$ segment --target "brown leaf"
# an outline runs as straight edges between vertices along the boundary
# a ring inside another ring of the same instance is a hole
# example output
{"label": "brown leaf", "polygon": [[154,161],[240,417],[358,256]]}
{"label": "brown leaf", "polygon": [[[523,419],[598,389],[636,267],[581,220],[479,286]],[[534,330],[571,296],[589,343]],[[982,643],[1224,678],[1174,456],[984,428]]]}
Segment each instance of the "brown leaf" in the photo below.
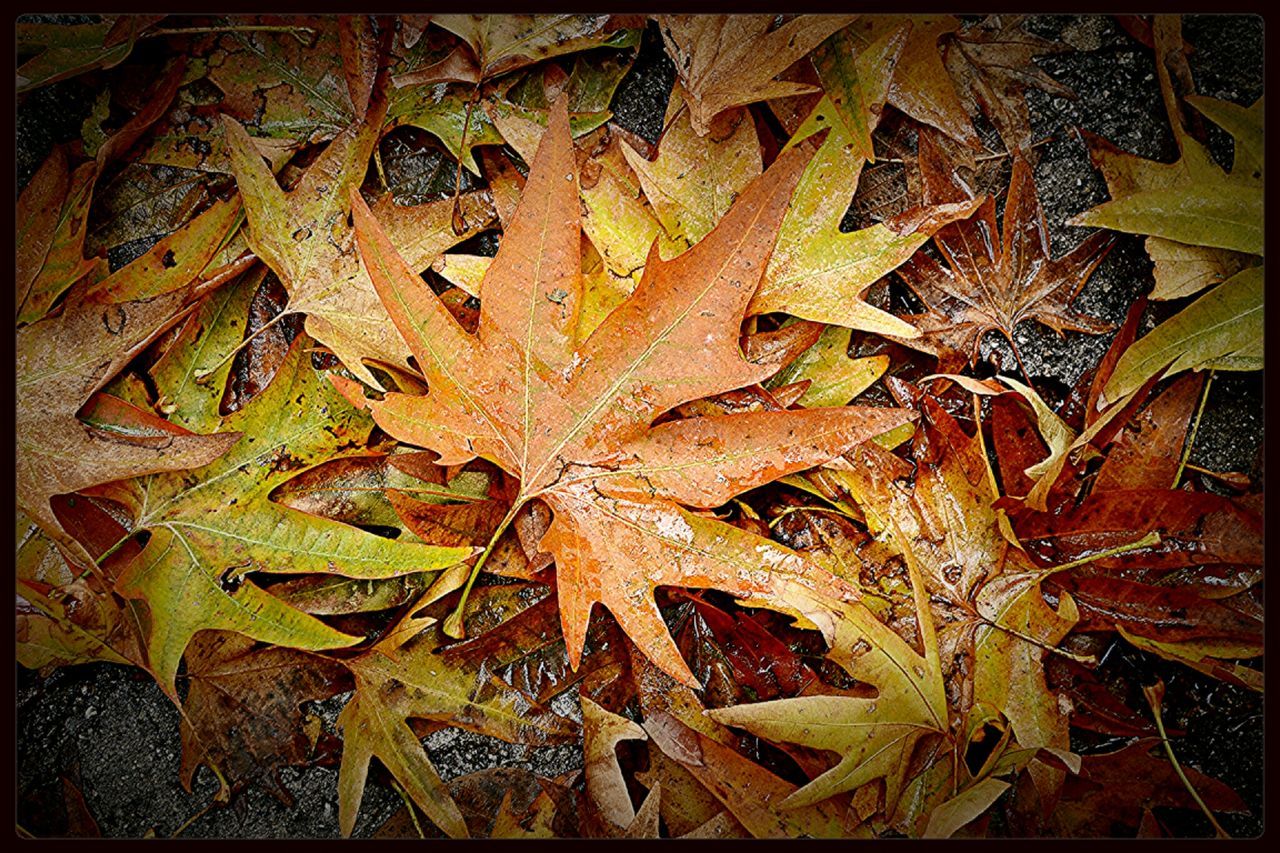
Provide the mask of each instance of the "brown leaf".
{"label": "brown leaf", "polygon": [[[933,240],[946,262],[945,267],[920,251],[897,271],[928,308],[930,313],[905,318],[925,331],[921,337],[900,342],[939,357],[939,373],[953,373],[977,359],[982,338],[991,330],[1001,331],[1017,353],[1012,330],[1024,320],[1037,320],[1061,334],[1067,330],[1098,334],[1110,328],[1107,324],[1069,310],[1069,305],[1107,252],[1112,239],[1102,231],[1090,236],[1069,254],[1051,260],[1044,218],[1038,202],[1031,165],[1019,156],[1014,163],[1004,215],[1003,232],[997,231],[995,199],[987,198],[972,218],[939,228]],[[927,205],[966,199],[967,193],[926,129],[921,131],[919,162]]]}
{"label": "brown leaf", "polygon": [[286,806],[294,800],[277,776],[280,768],[300,765],[315,757],[314,746],[304,734],[302,703],[329,698],[344,689],[345,670],[339,663],[301,651],[280,647],[254,648],[258,644],[244,635],[221,631],[205,631],[195,636],[185,655],[189,685],[181,720],[182,762],[179,774],[185,790],[189,792],[198,766],[202,763],[216,770],[225,796],[249,783],[261,783]]}
{"label": "brown leaf", "polygon": [[83,404],[145,347],[193,308],[190,288],[151,299],[114,304],[97,304],[85,301],[82,292],[72,292],[59,315],[20,329],[17,335],[17,505],[50,536],[87,561],[83,547],[66,534],[52,513],[49,498],[125,477],[200,467],[223,455],[239,438],[238,432],[199,436],[117,399],[99,394],[90,411],[98,414],[99,426],[89,426],[76,416]]}
{"label": "brown leaf", "polygon": [[66,155],[63,146],[56,146],[18,197],[16,212],[17,235],[16,282],[17,310],[21,310],[50,250],[68,192],[70,177]]}
{"label": "brown leaf", "polygon": [[957,91],[970,113],[975,115],[980,111],[988,117],[1009,150],[1033,157],[1030,117],[1024,94],[1027,87],[1034,87],[1056,97],[1075,99],[1074,92],[1051,78],[1033,62],[1033,57],[1068,50],[1068,46],[1028,34],[1022,27],[1022,16],[992,16],[980,24],[960,30],[947,44],[944,56],[946,67],[955,83]]}
{"label": "brown leaf", "polygon": [[1093,487],[1095,491],[1175,488],[1189,425],[1200,401],[1205,381],[1203,372],[1183,375],[1174,382],[1135,417],[1129,420],[1116,438],[1095,478]]}
{"label": "brown leaf", "polygon": [[694,130],[702,137],[709,132],[712,119],[719,113],[732,107],[813,91],[815,87],[773,79],[807,54],[829,36],[852,21],[853,15],[801,15],[774,29],[769,29],[775,16],[766,14],[696,15],[657,15],[667,51],[675,63],[678,76],[690,98],[690,112]]}
{"label": "brown leaf", "polygon": [[[1050,831],[1060,837],[1115,837],[1119,828],[1136,826],[1142,818],[1143,809],[1164,806],[1185,809],[1198,809],[1197,805],[1169,762],[1153,752],[1158,743],[1155,739],[1141,739],[1113,753],[1084,756],[1079,776],[1069,778],[1051,818]],[[1244,813],[1247,809],[1238,795],[1227,785],[1190,767],[1183,767],[1188,779],[1209,808],[1221,812]]]}
{"label": "brown leaf", "polygon": [[[412,349],[431,389],[427,399],[395,394],[367,403],[381,427],[403,441],[437,450],[444,465],[483,456],[521,479],[515,509],[536,498],[547,502],[555,517],[540,546],[556,556],[561,614],[571,662],[577,665],[592,604],[602,602],[649,655],[688,684],[693,681],[652,601],[657,585],[714,587],[779,604],[787,584],[814,585],[824,573],[762,539],[679,508],[676,501],[703,508],[717,507],[742,491],[824,461],[909,419],[907,411],[854,407],[685,419],[648,428],[655,417],[685,401],[758,381],[776,370],[744,361],[737,341],[742,315],[763,267],[789,194],[814,146],[800,145],[749,186],[712,234],[677,259],[665,263],[652,251],[640,286],[580,346],[574,347],[573,329],[581,295],[579,199],[566,108],[562,98],[544,135],[520,206],[482,283],[479,335],[466,333],[398,256],[374,217],[354,198],[359,246],[385,306]],[[767,552],[772,571],[760,571],[761,555]]]}

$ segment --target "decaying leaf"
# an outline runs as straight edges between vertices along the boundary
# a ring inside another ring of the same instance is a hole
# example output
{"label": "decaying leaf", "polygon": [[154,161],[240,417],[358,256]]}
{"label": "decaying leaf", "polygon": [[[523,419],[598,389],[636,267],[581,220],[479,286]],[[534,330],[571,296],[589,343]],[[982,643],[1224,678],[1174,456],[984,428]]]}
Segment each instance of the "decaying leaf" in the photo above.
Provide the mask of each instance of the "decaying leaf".
{"label": "decaying leaf", "polygon": [[[90,563],[82,546],[64,532],[52,513],[49,498],[125,477],[199,467],[223,455],[238,439],[238,434],[197,435],[117,399],[96,394],[128,361],[189,310],[190,290],[150,299],[115,304],[89,303],[80,292],[72,292],[60,314],[21,329],[17,337],[17,466],[18,506],[48,534],[69,549],[72,556]],[[76,416],[88,402],[98,413],[101,426],[91,427]]]}
{"label": "decaying leaf", "polygon": [[[1034,319],[1062,334],[1067,330],[1098,334],[1110,328],[1105,324],[1070,310],[1068,306],[1107,252],[1111,239],[1103,233],[1092,235],[1064,257],[1051,259],[1043,216],[1038,203],[1030,163],[1015,157],[1004,213],[1003,230],[997,229],[994,199],[986,198],[972,218],[942,227],[933,237],[946,263],[945,267],[926,254],[917,253],[898,272],[932,312],[910,319],[922,328],[923,335],[902,341],[938,356],[940,371],[948,373],[976,360],[982,338],[988,331],[999,330],[1017,351],[1012,331],[1022,320]],[[940,203],[965,199],[967,194],[927,132],[920,135],[920,166],[927,202]]]}
{"label": "decaying leaf", "polygon": [[[362,183],[385,110],[385,97],[379,91],[363,120],[344,129],[290,192],[283,192],[243,128],[228,118],[223,127],[231,149],[232,163],[248,217],[250,247],[279,275],[289,292],[289,311],[307,314],[307,332],[329,347],[353,373],[376,387],[381,387],[364,362],[365,358],[401,366],[408,354],[389,322],[356,252],[350,225],[350,193]],[[459,235],[451,228],[451,202],[438,202],[418,207],[399,207],[386,195],[378,208],[392,236],[407,235],[396,242],[414,266],[424,269],[442,251],[490,222],[485,196],[468,195],[465,208],[466,229]]]}
{"label": "decaying leaf", "polygon": [[327,698],[341,690],[341,665],[315,655],[279,646],[256,648],[253,639],[229,632],[204,632],[197,635],[186,657],[189,689],[183,704],[181,731],[183,747],[180,777],[188,791],[199,763],[215,768],[223,785],[238,787],[258,780],[286,803],[293,799],[275,775],[281,767],[303,764],[312,756],[313,747],[302,730],[303,703]]}
{"label": "decaying leaf", "polygon": [[440,632],[431,629],[404,642],[386,641],[347,663],[355,678],[357,689],[339,717],[344,743],[339,782],[340,825],[344,835],[350,835],[359,810],[370,759],[376,755],[431,820],[452,837],[468,837],[468,830],[457,805],[427,758],[426,753],[408,723],[409,718],[436,720],[516,742],[532,737],[543,743],[573,733],[572,723],[533,706],[519,694],[483,671],[467,668],[442,658],[432,647]]}

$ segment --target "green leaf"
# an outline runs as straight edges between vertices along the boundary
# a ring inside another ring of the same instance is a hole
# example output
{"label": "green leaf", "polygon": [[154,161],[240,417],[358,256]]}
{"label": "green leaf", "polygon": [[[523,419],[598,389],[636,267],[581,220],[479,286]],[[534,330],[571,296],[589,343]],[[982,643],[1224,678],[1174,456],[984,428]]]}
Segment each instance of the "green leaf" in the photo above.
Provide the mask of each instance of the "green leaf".
{"label": "green leaf", "polygon": [[[116,587],[126,597],[146,599],[152,617],[148,648],[152,669],[164,690],[174,696],[173,680],[184,649],[195,631],[214,628],[237,631],[264,642],[309,650],[342,647],[358,641],[281,602],[242,577],[246,572],[317,573],[359,578],[382,578],[445,568],[467,558],[471,548],[444,548],[385,539],[334,521],[311,516],[272,502],[268,494],[296,471],[333,456],[347,446],[362,443],[372,427],[368,418],[350,407],[312,367],[303,340],[296,341],[271,384],[247,406],[223,420],[223,428],[242,431],[246,436],[223,459],[187,475],[157,475],[144,480],[144,508],[136,526],[153,534],[144,551],[125,569]],[[210,394],[204,404],[215,404]]]}
{"label": "green leaf", "polygon": [[1102,227],[1127,233],[1152,235],[1187,244],[1220,248],[1261,255],[1264,247],[1263,214],[1263,190],[1261,186],[1250,186],[1223,179],[1219,182],[1167,187],[1132,193],[1095,207],[1071,220],[1071,224]]}
{"label": "green leaf", "polygon": [[885,373],[889,365],[889,357],[885,355],[851,359],[848,354],[852,330],[830,325],[822,333],[818,341],[767,383],[767,387],[772,388],[807,380],[812,383],[797,402],[801,405],[811,408],[845,405],[868,388]]}
{"label": "green leaf", "polygon": [[1231,102],[1199,95],[1190,95],[1185,100],[1207,117],[1230,133],[1235,141],[1236,149],[1232,170],[1232,176],[1261,177],[1264,163],[1263,126],[1264,98],[1260,98],[1250,107],[1246,108]]}
{"label": "green leaf", "polygon": [[387,115],[388,122],[393,125],[410,125],[425,130],[438,138],[450,153],[475,175],[482,174],[474,158],[474,148],[481,145],[502,145],[504,140],[479,102],[471,106],[469,121],[467,117],[469,104],[475,91],[475,86],[441,83],[436,85],[408,87],[396,90],[392,95]]}
{"label": "green leaf", "polygon": [[1264,268],[1260,266],[1243,270],[1204,295],[1137,341],[1124,352],[1103,392],[1106,401],[1116,400],[1139,388],[1154,376],[1169,376],[1188,369],[1258,370],[1263,368],[1263,298]]}

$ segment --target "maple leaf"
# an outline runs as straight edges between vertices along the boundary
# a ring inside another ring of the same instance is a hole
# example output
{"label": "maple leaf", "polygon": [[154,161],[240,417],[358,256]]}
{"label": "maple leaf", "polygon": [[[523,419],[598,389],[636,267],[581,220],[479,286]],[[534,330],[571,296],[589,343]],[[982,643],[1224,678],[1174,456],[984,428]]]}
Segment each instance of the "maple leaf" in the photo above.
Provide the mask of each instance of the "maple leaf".
{"label": "maple leaf", "polygon": [[852,330],[835,326],[826,326],[817,341],[770,380],[766,387],[774,390],[793,383],[809,383],[796,402],[800,405],[810,407],[845,405],[871,386],[888,369],[890,360],[886,355],[850,359],[848,353],[852,337]]}
{"label": "maple leaf", "polygon": [[17,311],[21,310],[33,284],[40,273],[55,237],[70,184],[67,156],[62,146],[56,146],[18,196],[16,212],[16,282]]}
{"label": "maple leaf", "polygon": [[839,110],[829,94],[816,104],[793,133],[787,149],[827,128],[828,133],[797,187],[762,282],[749,307],[750,314],[777,312],[885,335],[914,337],[919,333],[909,322],[869,305],[859,297],[872,284],[907,260],[941,225],[971,213],[977,202],[966,197],[951,197],[911,209],[890,220],[851,233],[840,229],[867,157],[856,147],[860,128],[873,126],[885,101],[894,62],[903,46],[901,29],[886,33],[857,54],[851,73],[857,76],[862,121],[853,123],[846,117],[855,109],[851,102]]}
{"label": "maple leaf", "polygon": [[132,658],[124,656],[137,651],[136,646],[130,647],[126,624],[119,609],[84,579],[55,586],[18,579],[15,614],[16,659],[24,668],[40,670],[98,661],[132,665],[141,662],[141,655]]}
{"label": "maple leaf", "polygon": [[119,64],[130,55],[138,35],[166,16],[160,15],[103,16],[99,22],[75,24],[21,21],[14,24],[19,53],[26,55],[34,54],[17,68],[16,92],[21,93],[96,69],[107,69]]}
{"label": "maple leaf", "polygon": [[982,112],[988,117],[1009,150],[1031,156],[1032,130],[1024,89],[1033,86],[1053,96],[1074,99],[1074,92],[1051,78],[1033,62],[1035,56],[1065,51],[1069,47],[1027,33],[1022,26],[1023,16],[991,16],[979,24],[959,30],[947,41],[944,60],[961,100],[972,115]]}
{"label": "maple leaf", "polygon": [[[85,240],[88,232],[90,207],[98,178],[109,164],[127,151],[161,115],[178,90],[182,81],[184,62],[179,60],[170,64],[148,92],[143,106],[122,126],[109,133],[103,132],[91,159],[76,166],[71,172],[56,223],[46,245],[40,231],[22,235],[35,242],[30,251],[42,256],[42,262],[37,266],[19,267],[20,275],[34,277],[18,279],[21,286],[17,316],[19,323],[30,323],[46,315],[60,296],[80,280],[95,275],[105,275],[106,265],[100,258],[88,259],[84,257]],[[54,203],[55,198],[39,202],[32,196],[28,204]],[[43,185],[37,185],[31,192],[48,190]],[[56,170],[62,168],[56,163],[48,168]],[[56,160],[61,156],[55,154],[50,158]]]}
{"label": "maple leaf", "polygon": [[[645,194],[667,236],[682,250],[700,241],[713,229],[745,187],[762,172],[760,148],[754,123],[749,112],[742,108],[721,111],[714,120],[714,133],[699,135],[694,132],[691,110],[683,109],[689,101],[677,87],[670,98],[656,157],[651,163],[628,145],[623,144],[622,153],[638,177]],[[675,252],[663,252],[667,257]]]}
{"label": "maple leaf", "polygon": [[955,85],[943,62],[939,41],[961,29],[961,20],[949,15],[936,16],[876,15],[860,20],[857,26],[865,40],[872,40],[905,24],[909,24],[910,31],[894,70],[892,83],[888,95],[888,103],[916,120],[934,127],[951,137],[974,148],[979,148],[981,143]]}
{"label": "maple leaf", "polygon": [[[190,288],[153,299],[113,304],[89,303],[81,290],[72,291],[59,314],[18,330],[16,372],[18,404],[16,414],[18,507],[83,564],[93,565],[83,547],[66,533],[52,513],[50,498],[130,476],[200,467],[223,455],[239,438],[238,434],[197,435],[113,397],[95,394],[134,357],[192,308]],[[82,422],[76,415],[87,402],[99,412],[99,428]]]}
{"label": "maple leaf", "polygon": [[432,629],[399,643],[394,634],[361,656],[344,662],[355,678],[356,690],[338,718],[344,741],[339,777],[339,821],[344,836],[349,836],[356,822],[371,757],[377,756],[430,819],[452,837],[468,837],[467,826],[445,783],[440,779],[408,722],[410,718],[438,721],[514,742],[553,742],[573,733],[573,723],[533,705],[519,693],[489,674],[485,667],[471,668],[442,657],[437,651],[439,631]]}
{"label": "maple leaf", "polygon": [[854,20],[851,15],[801,15],[772,30],[774,15],[730,15],[661,15],[657,17],[667,51],[675,63],[678,76],[690,98],[690,115],[694,131],[701,136],[710,132],[712,119],[723,110],[756,102],[814,91],[812,86],[773,79],[834,33]]}
{"label": "maple leaf", "polygon": [[[730,819],[724,829],[740,837],[839,837],[850,833],[850,819],[842,799],[796,805],[789,798],[798,793],[798,786],[781,778],[740,753],[745,741],[714,718],[701,697],[688,687],[678,683],[647,660],[633,653],[633,675],[636,697],[643,715],[643,731],[648,735],[650,767],[648,773],[636,777],[651,790],[661,784],[666,792],[662,812],[672,833],[694,833],[723,810]],[[814,763],[801,755],[798,760],[805,771],[813,773]]]}
{"label": "maple leaf", "polygon": [[[1037,320],[1062,335],[1065,329],[1095,334],[1109,330],[1109,325],[1069,310],[1070,303],[1108,251],[1112,239],[1102,232],[1092,235],[1065,256],[1052,260],[1030,163],[1015,156],[1005,208],[1003,231],[997,230],[995,200],[987,197],[972,218],[941,227],[933,238],[946,263],[945,267],[925,253],[917,253],[897,271],[931,312],[906,318],[924,330],[920,338],[902,338],[903,343],[938,356],[940,372],[951,373],[977,360],[982,339],[989,331],[1000,330],[1017,353],[1012,331],[1024,320]],[[920,131],[919,160],[926,202],[953,201],[967,196],[928,131]]]}
{"label": "maple leaf", "polygon": [[[120,575],[115,586],[122,595],[147,601],[151,625],[147,643],[151,669],[165,692],[175,697],[173,681],[182,653],[196,631],[213,628],[239,632],[261,641],[308,651],[346,646],[357,640],[285,604],[242,576],[248,571],[337,574],[349,577],[379,578],[444,568],[468,557],[471,548],[441,548],[389,540],[337,522],[306,515],[271,501],[270,493],[296,470],[328,458],[368,436],[369,422],[344,404],[304,358],[303,343],[295,342],[270,385],[243,408],[222,420],[217,411],[217,391],[204,390],[204,409],[198,420],[246,433],[233,452],[188,476],[154,476],[139,482],[141,501],[135,529],[152,531],[146,547]],[[199,357],[199,346],[184,351],[183,358]]]}
{"label": "maple leaf", "polygon": [[227,201],[218,201],[173,232],[161,238],[148,251],[114,273],[95,283],[88,293],[88,298],[101,302],[119,302],[156,296],[178,289],[200,279],[202,289],[210,288],[241,271],[246,263],[234,262],[227,267],[215,266],[223,248],[238,230],[244,220],[239,195]]}
{"label": "maple leaf", "polygon": [[[224,117],[224,129],[238,186],[243,197],[249,226],[248,240],[255,253],[275,271],[289,292],[288,312],[305,313],[308,333],[330,348],[353,373],[375,387],[381,387],[364,363],[365,358],[403,366],[408,354],[386,314],[356,252],[350,225],[350,191],[362,184],[387,105],[380,87],[363,121],[347,126],[309,168],[291,191],[282,190],[243,128],[230,117]],[[487,195],[471,193],[462,200],[463,234],[453,232],[451,200],[414,207],[400,207],[384,195],[377,209],[412,265],[424,269],[440,252],[488,224],[491,219]]]}
{"label": "maple leaf", "polygon": [[1207,806],[1217,811],[1242,813],[1247,809],[1239,796],[1227,785],[1190,767],[1183,769],[1188,781],[1184,783],[1171,763],[1151,753],[1158,741],[1144,737],[1114,752],[1084,756],[1080,775],[1070,778],[1050,819],[1054,833],[1062,837],[1083,836],[1115,836],[1117,826],[1137,825],[1143,811],[1160,806],[1193,809],[1200,807],[1186,787],[1190,784]]}
{"label": "maple leaf", "polygon": [[224,94],[218,109],[244,122],[250,122],[261,135],[290,141],[295,146],[333,138],[364,115],[376,72],[376,46],[367,30],[367,20],[362,15],[339,16],[254,16],[235,19],[241,26],[208,39],[208,44],[196,47],[197,54],[203,54],[207,77]]}
{"label": "maple leaf", "polygon": [[1263,255],[1262,227],[1263,202],[1262,97],[1250,108],[1189,94],[1187,101],[1234,135],[1237,155],[1230,174],[1223,171],[1203,146],[1184,129],[1169,67],[1183,51],[1180,24],[1176,16],[1157,16],[1154,27],[1160,85],[1181,157],[1170,165],[1138,158],[1096,137],[1089,137],[1091,158],[1103,173],[1112,199],[1073,218],[1068,224],[1100,226],[1130,233],[1148,234],[1147,249],[1157,264],[1154,298],[1166,299],[1194,293],[1212,283],[1217,286],[1136,342],[1125,352],[1102,391],[1100,403],[1119,401],[1134,392],[1149,379],[1191,369],[1255,370],[1262,368],[1263,330],[1262,320],[1264,268],[1251,257]]}
{"label": "maple leaf", "polygon": [[[544,136],[519,208],[481,285],[479,335],[470,336],[396,254],[371,212],[353,198],[361,253],[388,311],[410,345],[431,389],[426,399],[396,393],[367,403],[381,427],[402,441],[437,451],[445,465],[483,456],[520,479],[520,490],[508,518],[534,498],[544,500],[556,516],[541,545],[556,558],[562,623],[572,665],[578,663],[591,606],[600,601],[655,662],[687,683],[693,681],[651,599],[654,588],[666,584],[718,588],[751,598],[779,598],[787,585],[814,583],[811,570],[780,554],[771,563],[768,542],[678,507],[676,501],[703,508],[715,508],[742,491],[822,462],[909,419],[902,410],[854,408],[752,413],[674,421],[649,429],[656,416],[683,402],[764,379],[777,368],[745,361],[737,344],[742,311],[759,278],[786,201],[813,144],[797,148],[749,186],[711,235],[675,260],[663,263],[652,250],[640,286],[576,349],[572,338],[581,297],[579,193],[563,98]],[[360,390],[345,383],[349,400],[364,404]]]}
{"label": "maple leaf", "polygon": [[612,825],[618,835],[636,819],[636,814],[616,752],[617,744],[624,740],[647,740],[645,730],[637,723],[606,710],[589,698],[582,697],[584,768],[587,795],[603,819]]}
{"label": "maple leaf", "polygon": [[[992,506],[999,497],[980,436],[968,437],[938,403],[926,395],[915,451],[917,472],[909,494],[892,485],[894,470],[867,448],[860,450],[862,465],[854,466],[845,482],[851,486],[872,530],[890,530],[909,566],[917,560],[924,586],[937,603],[939,656],[948,663],[948,692],[953,707],[959,715],[977,714],[984,705],[1005,715],[1021,748],[1065,750],[1069,747],[1066,716],[1044,679],[1043,657],[1065,637],[1079,617],[1071,596],[1062,594],[1055,610],[1045,601],[1040,586],[1050,572],[1039,571],[1017,544],[1001,512]],[[1047,796],[1061,781],[1061,773],[1038,760],[1029,767],[1037,785]]]}
{"label": "maple leaf", "polygon": [[886,807],[891,813],[906,782],[911,755],[918,741],[926,735],[947,731],[947,703],[931,616],[919,577],[912,577],[923,656],[881,622],[861,603],[834,605],[835,624],[829,657],[856,679],[871,685],[878,691],[874,698],[827,695],[814,695],[737,706],[709,711],[708,716],[723,724],[742,727],[761,737],[834,751],[842,756],[838,764],[785,798],[783,807],[809,805],[883,777]]}

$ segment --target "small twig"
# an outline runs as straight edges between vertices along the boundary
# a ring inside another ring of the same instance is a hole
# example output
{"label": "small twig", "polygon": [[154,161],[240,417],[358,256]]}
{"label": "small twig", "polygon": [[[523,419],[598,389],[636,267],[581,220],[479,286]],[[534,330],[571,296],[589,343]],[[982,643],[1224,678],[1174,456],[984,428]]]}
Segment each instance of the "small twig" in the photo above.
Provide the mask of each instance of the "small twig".
{"label": "small twig", "polygon": [[1155,685],[1143,686],[1143,693],[1151,708],[1155,722],[1167,756],[1188,792],[1208,819],[1215,830],[1216,837],[1226,839],[1231,837],[1220,824],[1198,793],[1186,775],[1175,755],[1164,727],[1161,710],[1161,702],[1164,691],[1163,681],[1157,681]]}
{"label": "small twig", "polygon": [[170,839],[177,838],[197,820],[202,817],[210,811],[218,801],[215,799],[209,802],[206,806],[194,814],[171,834]]}
{"label": "small twig", "polygon": [[[1210,387],[1217,371],[1211,370],[1205,382],[1199,405],[1182,453],[1179,466],[1171,487],[1176,489],[1188,464],[1189,459],[1207,401]],[[1196,466],[1191,466],[1194,470]]]}
{"label": "small twig", "polygon": [[468,100],[455,171],[455,181],[451,217],[451,227],[455,236],[460,236],[466,232],[466,224],[460,209],[460,199],[463,165],[462,160],[467,150],[466,145],[472,113],[475,105],[478,101],[481,89],[478,82],[473,91],[472,97]]}

